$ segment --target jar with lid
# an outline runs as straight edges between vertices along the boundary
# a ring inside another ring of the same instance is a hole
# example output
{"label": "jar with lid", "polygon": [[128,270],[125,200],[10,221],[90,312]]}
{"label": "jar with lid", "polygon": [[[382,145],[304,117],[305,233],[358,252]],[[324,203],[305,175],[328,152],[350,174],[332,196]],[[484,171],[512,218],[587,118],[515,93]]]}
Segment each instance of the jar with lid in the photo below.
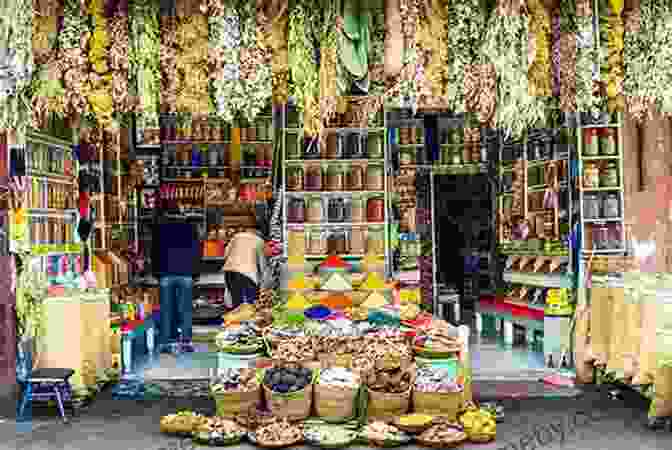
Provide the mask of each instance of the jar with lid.
{"label": "jar with lid", "polygon": [[413,163],[413,152],[407,149],[404,149],[400,151],[400,164],[403,165],[412,165]]}
{"label": "jar with lid", "polygon": [[365,202],[363,198],[359,196],[355,196],[351,198],[350,207],[350,220],[354,223],[362,223],[366,222]]}
{"label": "jar with lid", "polygon": [[323,208],[323,200],[319,197],[312,197],[308,199],[306,211],[306,222],[311,223],[322,223],[324,215]]}
{"label": "jar with lid", "polygon": [[379,223],[384,222],[384,208],[385,210],[384,202],[384,198],[381,196],[371,197],[367,202],[367,221]]}
{"label": "jar with lid", "polygon": [[306,251],[306,242],[305,233],[303,229],[290,229],[288,233],[288,256],[299,256],[303,255]]}
{"label": "jar with lid", "polygon": [[301,159],[301,153],[299,149],[299,137],[294,134],[287,134],[285,138],[286,148],[286,159],[290,160],[294,160]]}
{"label": "jar with lid", "polygon": [[303,223],[305,220],[305,202],[303,198],[297,198],[293,198],[289,201],[288,214],[288,221],[295,223]]}
{"label": "jar with lid", "polygon": [[327,213],[328,221],[332,223],[339,223],[344,222],[344,204],[343,199],[337,198],[330,198],[328,202]]}
{"label": "jar with lid", "polygon": [[619,184],[618,167],[617,163],[615,161],[611,161],[605,165],[600,172],[600,186],[605,187],[618,187]]}
{"label": "jar with lid", "polygon": [[329,159],[339,159],[343,157],[342,146],[339,141],[340,141],[338,133],[330,133],[327,135],[326,156]]}
{"label": "jar with lid", "polygon": [[346,188],[351,191],[358,191],[364,189],[364,168],[360,165],[354,164],[348,168],[346,176]]}
{"label": "jar with lid", "polygon": [[367,167],[366,182],[366,186],[367,190],[376,191],[382,191],[384,188],[384,171],[382,165],[370,165]]}
{"label": "jar with lid", "polygon": [[349,159],[362,159],[366,158],[365,148],[362,144],[362,140],[359,133],[349,133],[342,138],[342,141],[345,145],[345,153]]}
{"label": "jar with lid", "polygon": [[332,231],[330,235],[327,238],[327,254],[334,254],[343,255],[348,253],[347,237],[346,233],[344,229],[337,229]]}
{"label": "jar with lid", "polygon": [[306,170],[305,185],[305,189],[311,191],[318,191],[322,190],[323,182],[322,184],[323,172],[322,167],[318,165],[312,165],[314,166],[309,166]]}
{"label": "jar with lid", "polygon": [[599,144],[598,140],[597,129],[584,129],[584,145],[583,156],[591,157],[598,156],[599,152]]}
{"label": "jar with lid", "polygon": [[350,252],[353,254],[364,254],[366,251],[366,235],[364,227],[353,227],[350,232],[349,241]]}
{"label": "jar with lid", "polygon": [[323,255],[326,251],[326,244],[325,239],[324,232],[318,229],[313,229],[308,232],[308,238],[306,250],[306,253],[313,255]]}
{"label": "jar with lid", "polygon": [[595,188],[599,187],[600,181],[600,176],[599,169],[597,165],[593,163],[589,163],[584,166],[583,180],[583,184],[585,188]]}
{"label": "jar with lid", "polygon": [[288,172],[287,181],[287,189],[291,191],[299,191],[303,190],[304,186],[304,173],[302,167],[294,166],[289,166],[287,172]]}
{"label": "jar with lid", "polygon": [[374,255],[379,256],[383,255],[385,251],[384,246],[384,231],[383,227],[370,227],[367,233],[366,246],[367,253]]}
{"label": "jar with lid", "polygon": [[598,219],[600,216],[600,203],[597,194],[586,194],[584,197],[584,217],[587,219]]}
{"label": "jar with lid", "polygon": [[611,219],[620,217],[620,204],[618,194],[614,192],[615,193],[608,193],[603,199],[602,209],[602,213],[604,218],[611,218]]}
{"label": "jar with lid", "polygon": [[375,159],[383,159],[383,153],[382,136],[377,133],[369,133],[368,136],[367,149],[368,147],[368,158]]}
{"label": "jar with lid", "polygon": [[330,165],[327,170],[327,177],[326,184],[327,190],[332,191],[344,191],[344,172],[343,167],[336,165]]}
{"label": "jar with lid", "polygon": [[606,156],[613,156],[617,154],[616,135],[617,131],[613,128],[605,128],[601,130],[600,139],[600,154]]}

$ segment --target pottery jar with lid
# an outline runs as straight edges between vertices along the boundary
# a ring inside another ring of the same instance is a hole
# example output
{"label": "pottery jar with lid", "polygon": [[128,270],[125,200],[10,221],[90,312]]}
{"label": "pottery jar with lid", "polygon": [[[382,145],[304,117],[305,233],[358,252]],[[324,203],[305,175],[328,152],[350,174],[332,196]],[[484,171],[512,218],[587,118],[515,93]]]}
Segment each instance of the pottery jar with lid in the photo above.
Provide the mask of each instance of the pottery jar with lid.
{"label": "pottery jar with lid", "polygon": [[364,254],[366,251],[366,236],[365,227],[353,227],[350,232],[349,245],[351,254]]}
{"label": "pottery jar with lid", "polygon": [[327,253],[331,254],[334,253],[339,255],[348,254],[347,236],[344,229],[334,229],[327,238]]}
{"label": "pottery jar with lid", "polygon": [[376,196],[368,199],[367,204],[367,222],[375,222],[379,223],[384,222],[384,209],[385,211],[384,198],[381,196]]}
{"label": "pottery jar with lid", "polygon": [[612,156],[617,154],[617,143],[616,145],[617,131],[613,128],[606,128],[601,130],[600,139],[600,154],[606,156]]}
{"label": "pottery jar with lid", "polygon": [[312,197],[307,200],[306,215],[306,222],[311,223],[321,223],[324,217],[323,204],[323,200],[319,197]]}
{"label": "pottery jar with lid", "polygon": [[593,163],[589,163],[585,165],[583,173],[583,183],[584,187],[589,188],[594,188],[599,187],[600,181],[600,176],[599,169],[597,165]]}
{"label": "pottery jar with lid", "polygon": [[294,160],[301,159],[301,154],[299,144],[299,136],[292,134],[287,134],[285,138],[286,148],[286,158],[290,160]]}
{"label": "pottery jar with lid", "polygon": [[287,189],[291,191],[299,191],[303,190],[304,186],[304,172],[302,167],[296,166],[290,166],[287,170],[288,173],[287,178]]}
{"label": "pottery jar with lid", "polygon": [[328,191],[344,191],[344,171],[343,167],[336,165],[330,165],[327,170],[326,185]]}
{"label": "pottery jar with lid", "polygon": [[400,152],[400,164],[403,165],[409,165],[413,164],[413,152],[410,150],[406,149],[402,149]]}
{"label": "pottery jar with lid", "polygon": [[288,221],[295,223],[303,223],[305,220],[305,199],[297,197],[293,198],[289,201],[288,214]]}
{"label": "pottery jar with lid", "polygon": [[366,246],[367,253],[379,256],[384,254],[384,230],[382,226],[377,226],[375,227],[370,227],[367,233]]}
{"label": "pottery jar with lid", "polygon": [[343,136],[342,141],[344,147],[344,153],[348,158],[353,159],[361,159],[365,158],[365,154],[359,133],[350,133]]}
{"label": "pottery jar with lid", "polygon": [[366,222],[366,211],[365,200],[360,196],[353,196],[350,203],[350,220],[354,223],[362,223]]}
{"label": "pottery jar with lid", "polygon": [[321,165],[314,165],[310,166],[306,169],[305,184],[305,189],[311,191],[318,191],[322,190],[323,182],[323,171]]}
{"label": "pottery jar with lid", "polygon": [[598,156],[599,152],[598,130],[593,128],[594,129],[584,129],[584,143],[583,156],[587,156],[590,157],[594,156]]}
{"label": "pottery jar with lid", "polygon": [[599,183],[601,187],[619,187],[618,164],[614,161],[610,161],[604,166],[600,172]]}
{"label": "pottery jar with lid", "polygon": [[346,175],[346,189],[352,191],[358,191],[364,189],[364,170],[362,166],[358,164],[354,164],[347,168]]}
{"label": "pottery jar with lid", "polygon": [[619,198],[617,193],[613,192],[604,196],[602,206],[602,213],[604,218],[611,218],[611,219],[620,217],[620,203]]}
{"label": "pottery jar with lid", "polygon": [[376,191],[382,191],[384,188],[384,170],[382,165],[375,164],[371,165],[368,165],[366,175],[366,186],[367,190]]}

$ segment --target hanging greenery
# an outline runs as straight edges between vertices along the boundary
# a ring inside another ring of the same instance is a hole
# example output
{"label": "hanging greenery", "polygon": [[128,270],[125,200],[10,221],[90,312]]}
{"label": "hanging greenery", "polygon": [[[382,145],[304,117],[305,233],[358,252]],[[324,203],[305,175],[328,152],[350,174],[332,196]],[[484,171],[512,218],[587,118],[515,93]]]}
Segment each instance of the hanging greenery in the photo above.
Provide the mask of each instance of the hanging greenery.
{"label": "hanging greenery", "polygon": [[48,280],[45,272],[41,271],[32,271],[29,265],[32,256],[28,253],[19,253],[14,256],[19,260],[17,267],[21,271],[17,274],[16,295],[16,305],[17,323],[19,336],[38,339],[44,335],[44,300],[46,299],[48,291]]}
{"label": "hanging greenery", "polygon": [[390,80],[385,93],[385,99],[388,105],[395,107],[411,107],[414,111],[417,106],[417,92],[416,85],[421,73],[421,68],[418,62],[418,55],[416,43],[416,37],[419,20],[419,0],[399,0],[399,12],[401,24],[401,30],[403,38],[402,59],[402,68],[396,79]]}
{"label": "hanging greenery", "polygon": [[136,125],[139,130],[150,129],[155,129],[159,127],[159,103],[161,84],[161,67],[160,62],[162,54],[161,42],[159,32],[159,2],[155,0],[147,1],[135,0],[129,3],[130,26],[129,47],[128,51],[129,69],[128,83],[130,96],[137,112]]}
{"label": "hanging greenery", "polygon": [[552,93],[552,80],[550,46],[551,38],[551,14],[543,3],[539,0],[529,0],[528,3],[530,22],[529,20],[530,33],[529,37],[530,43],[530,51],[532,59],[528,69],[529,85],[529,94],[535,96],[550,96]]}
{"label": "hanging greenery", "polygon": [[448,35],[448,25],[449,9],[447,0],[434,1],[422,10],[416,37],[417,42],[418,62],[422,67],[420,74],[420,83],[417,87],[419,91],[418,102],[419,107],[447,107],[450,59],[449,58]]}
{"label": "hanging greenery", "polygon": [[[209,7],[212,12],[209,16],[210,32],[215,51],[211,62],[214,66],[217,74],[212,79],[217,114],[229,123],[240,116],[251,122],[268,105],[273,93],[272,45],[268,33],[258,33],[256,0],[232,0],[226,1],[214,0],[209,3]],[[269,29],[271,24],[262,22],[259,29]]]}
{"label": "hanging greenery", "polygon": [[34,69],[32,51],[32,2],[28,0],[7,0],[0,9],[0,131],[13,129],[21,132],[29,122],[31,118],[30,84]]}
{"label": "hanging greenery", "polygon": [[528,67],[530,58],[528,46],[529,18],[524,10],[514,12],[507,9],[509,2],[501,1],[498,5],[498,10],[496,14],[491,15],[487,26],[485,40],[481,49],[481,60],[483,64],[491,63],[494,67],[497,79],[497,97],[493,125],[498,128],[502,128],[508,136],[515,139],[521,137],[525,130],[545,119],[548,102],[547,98],[530,95],[528,88]]}
{"label": "hanging greenery", "polygon": [[374,96],[380,96],[384,94],[385,87],[384,72],[385,46],[385,10],[381,7],[372,10],[371,23],[371,43],[368,60],[369,62],[369,74],[370,78],[369,95]]}

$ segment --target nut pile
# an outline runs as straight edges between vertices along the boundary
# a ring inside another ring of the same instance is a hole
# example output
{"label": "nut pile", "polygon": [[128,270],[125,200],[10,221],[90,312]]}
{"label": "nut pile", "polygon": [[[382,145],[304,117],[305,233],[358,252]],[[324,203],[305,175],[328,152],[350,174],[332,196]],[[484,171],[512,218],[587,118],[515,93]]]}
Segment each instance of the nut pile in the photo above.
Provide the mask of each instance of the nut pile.
{"label": "nut pile", "polygon": [[293,339],[288,339],[282,340],[274,351],[273,354],[274,359],[290,362],[298,362],[316,359],[315,358],[315,354],[312,337],[298,336]]}
{"label": "nut pile", "polygon": [[433,328],[425,331],[424,334],[416,339],[416,345],[439,352],[459,352],[462,348],[456,328],[455,330],[440,328]]}
{"label": "nut pile", "polygon": [[402,441],[406,435],[397,428],[384,422],[378,421],[374,421],[363,428],[360,435],[367,440],[382,441]]}
{"label": "nut pile", "polygon": [[391,353],[388,357],[377,359],[374,364],[374,367],[365,374],[364,379],[367,386],[373,391],[391,393],[403,393],[409,390],[414,380],[415,374],[415,366],[406,360],[402,360],[399,356],[399,354],[395,355]]}
{"label": "nut pile", "polygon": [[200,437],[205,438],[206,436],[210,439],[222,438],[227,439],[240,437],[247,431],[233,421],[218,417],[211,417],[197,427],[196,428],[196,432],[205,434]]}
{"label": "nut pile", "polygon": [[211,384],[211,390],[213,393],[238,392],[248,392],[257,389],[259,385],[255,370],[244,368],[242,369],[227,369],[226,371],[214,378]]}
{"label": "nut pile", "polygon": [[276,446],[282,444],[288,444],[297,443],[303,440],[303,430],[299,427],[293,425],[285,419],[276,419],[270,423],[262,426],[256,430],[251,439],[257,442],[256,443],[262,446]]}
{"label": "nut pile", "polygon": [[260,331],[254,324],[244,323],[237,327],[228,327],[216,336],[216,344],[220,349],[233,346],[248,347],[260,346],[262,341],[259,335]]}
{"label": "nut pile", "polygon": [[304,430],[304,438],[311,443],[331,445],[346,444],[355,440],[356,436],[356,432],[352,430],[339,426],[333,425],[312,425]]}
{"label": "nut pile", "polygon": [[457,424],[449,423],[440,423],[431,427],[422,433],[418,438],[419,442],[424,442],[444,445],[457,443],[465,441],[467,438],[467,434],[463,431],[462,427]]}
{"label": "nut pile", "polygon": [[348,369],[340,367],[334,367],[332,368],[322,369],[320,372],[319,380],[318,384],[347,387],[348,388],[357,388],[359,385],[359,377],[352,371]]}

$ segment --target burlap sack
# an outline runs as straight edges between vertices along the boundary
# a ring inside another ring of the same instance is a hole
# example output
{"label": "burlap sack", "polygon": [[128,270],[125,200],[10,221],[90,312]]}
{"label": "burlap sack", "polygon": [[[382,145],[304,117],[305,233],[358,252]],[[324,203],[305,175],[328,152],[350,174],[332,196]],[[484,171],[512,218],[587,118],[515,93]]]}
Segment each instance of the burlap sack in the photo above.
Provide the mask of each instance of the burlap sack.
{"label": "burlap sack", "polygon": [[623,358],[623,363],[624,377],[629,379],[633,377],[638,373],[642,326],[642,311],[640,297],[637,291],[637,276],[630,273],[625,273],[624,276],[625,285],[624,290],[624,310],[623,321],[626,335],[625,346]]}
{"label": "burlap sack", "polygon": [[576,371],[576,379],[577,383],[585,384],[594,382],[594,377],[593,358],[589,342],[591,309],[586,305],[578,305],[575,314],[576,321],[574,335],[574,356]]}
{"label": "burlap sack", "polygon": [[590,306],[591,310],[590,335],[590,339],[592,351],[598,365],[604,365],[608,363],[609,358],[610,342],[612,334],[611,330],[613,303],[613,298],[611,288],[599,287],[593,287],[590,291]]}
{"label": "burlap sack", "polygon": [[609,329],[613,331],[610,335],[608,363],[607,364],[607,371],[616,373],[616,376],[619,380],[625,378],[625,356],[630,329],[629,324],[630,319],[625,314],[626,309],[624,291],[623,287],[609,288],[609,293],[612,303],[611,316]]}
{"label": "burlap sack", "polygon": [[657,358],[656,349],[656,317],[658,312],[658,308],[656,304],[655,291],[654,286],[651,286],[653,277],[642,274],[642,300],[641,307],[643,324],[640,342],[640,346],[639,367],[637,375],[633,379],[633,384],[649,384],[653,382],[653,378],[656,368],[656,362]]}

